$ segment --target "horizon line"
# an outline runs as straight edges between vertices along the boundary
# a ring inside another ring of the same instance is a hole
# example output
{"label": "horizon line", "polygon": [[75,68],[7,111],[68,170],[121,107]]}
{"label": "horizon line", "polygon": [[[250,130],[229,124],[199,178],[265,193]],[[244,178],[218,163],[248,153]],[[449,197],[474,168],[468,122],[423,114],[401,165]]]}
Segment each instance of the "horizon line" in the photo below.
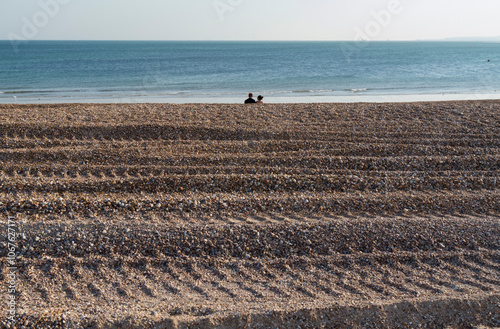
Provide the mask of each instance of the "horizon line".
{"label": "horizon line", "polygon": [[74,42],[83,41],[121,42],[119,41],[130,42],[440,42],[438,41],[447,42],[475,42],[496,41],[500,42],[500,37],[450,37],[452,38],[436,39],[416,39],[372,40],[303,40],[299,39],[295,40],[279,39],[274,40],[242,39],[212,39],[208,40],[198,39],[47,39],[25,40],[20,40],[0,39],[0,41],[7,41],[11,42],[15,41],[23,43],[33,41],[35,42],[40,41],[70,41]]}

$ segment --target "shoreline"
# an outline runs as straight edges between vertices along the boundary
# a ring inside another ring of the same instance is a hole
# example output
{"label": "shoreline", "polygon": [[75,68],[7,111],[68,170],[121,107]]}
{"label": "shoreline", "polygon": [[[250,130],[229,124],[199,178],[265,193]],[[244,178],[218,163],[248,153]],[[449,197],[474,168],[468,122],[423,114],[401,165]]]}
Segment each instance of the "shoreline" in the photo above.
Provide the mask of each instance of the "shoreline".
{"label": "shoreline", "polygon": [[[319,95],[303,96],[294,96],[290,97],[282,96],[275,97],[262,93],[265,97],[266,104],[282,104],[335,103],[349,104],[350,103],[402,103],[427,102],[479,101],[500,100],[500,93],[483,94],[479,93],[461,94],[427,94],[405,95],[362,95],[355,93],[352,95],[330,96]],[[170,104],[242,104],[245,99],[244,92],[241,97],[197,97],[193,96],[187,97],[166,97],[137,95],[128,97],[94,98],[92,97],[66,97],[59,99],[55,99],[51,98],[45,101],[41,98],[37,99],[35,98],[23,101],[23,97],[13,98],[8,100],[0,98],[0,105],[15,104],[24,105],[49,104],[67,104],[71,103],[78,104],[139,104],[143,103],[152,104],[157,104],[161,103]],[[253,93],[257,95],[261,93]]]}

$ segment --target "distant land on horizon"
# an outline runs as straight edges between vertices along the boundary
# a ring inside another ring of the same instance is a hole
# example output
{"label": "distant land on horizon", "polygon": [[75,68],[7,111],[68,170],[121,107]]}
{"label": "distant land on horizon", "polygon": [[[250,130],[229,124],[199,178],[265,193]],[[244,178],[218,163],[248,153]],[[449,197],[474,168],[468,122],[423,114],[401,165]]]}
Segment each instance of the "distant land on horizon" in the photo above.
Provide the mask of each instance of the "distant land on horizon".
{"label": "distant land on horizon", "polygon": [[454,37],[442,39],[442,41],[471,41],[490,42],[500,42],[500,36],[497,36],[493,37]]}

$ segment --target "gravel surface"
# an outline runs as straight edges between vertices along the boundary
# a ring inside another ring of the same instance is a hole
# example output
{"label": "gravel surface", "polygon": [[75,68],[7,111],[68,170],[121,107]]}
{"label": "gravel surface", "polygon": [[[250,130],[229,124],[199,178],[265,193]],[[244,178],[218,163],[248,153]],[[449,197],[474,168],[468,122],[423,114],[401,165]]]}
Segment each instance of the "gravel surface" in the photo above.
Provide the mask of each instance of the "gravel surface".
{"label": "gravel surface", "polygon": [[[8,255],[8,220],[16,234],[16,324],[11,326],[5,315],[0,320],[4,328],[416,328],[479,328],[500,327],[500,101],[468,101],[458,102],[381,104],[276,104],[260,106],[224,105],[114,104],[0,105],[0,222],[5,235],[0,244],[1,255]],[[0,292],[8,297],[9,257],[2,257]],[[9,307],[3,302],[0,311],[6,315]]]}

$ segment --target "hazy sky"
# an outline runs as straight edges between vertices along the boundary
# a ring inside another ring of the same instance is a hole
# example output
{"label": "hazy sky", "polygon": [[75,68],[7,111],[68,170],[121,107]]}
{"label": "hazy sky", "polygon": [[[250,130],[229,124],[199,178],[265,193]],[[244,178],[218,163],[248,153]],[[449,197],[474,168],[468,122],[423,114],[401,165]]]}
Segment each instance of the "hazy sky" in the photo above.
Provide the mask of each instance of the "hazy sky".
{"label": "hazy sky", "polygon": [[21,38],[33,40],[50,39],[79,40],[85,39],[100,40],[353,40],[361,37],[370,40],[388,40],[440,39],[450,37],[500,36],[500,0],[276,0],[118,0],[1,0],[0,5],[0,39]]}

